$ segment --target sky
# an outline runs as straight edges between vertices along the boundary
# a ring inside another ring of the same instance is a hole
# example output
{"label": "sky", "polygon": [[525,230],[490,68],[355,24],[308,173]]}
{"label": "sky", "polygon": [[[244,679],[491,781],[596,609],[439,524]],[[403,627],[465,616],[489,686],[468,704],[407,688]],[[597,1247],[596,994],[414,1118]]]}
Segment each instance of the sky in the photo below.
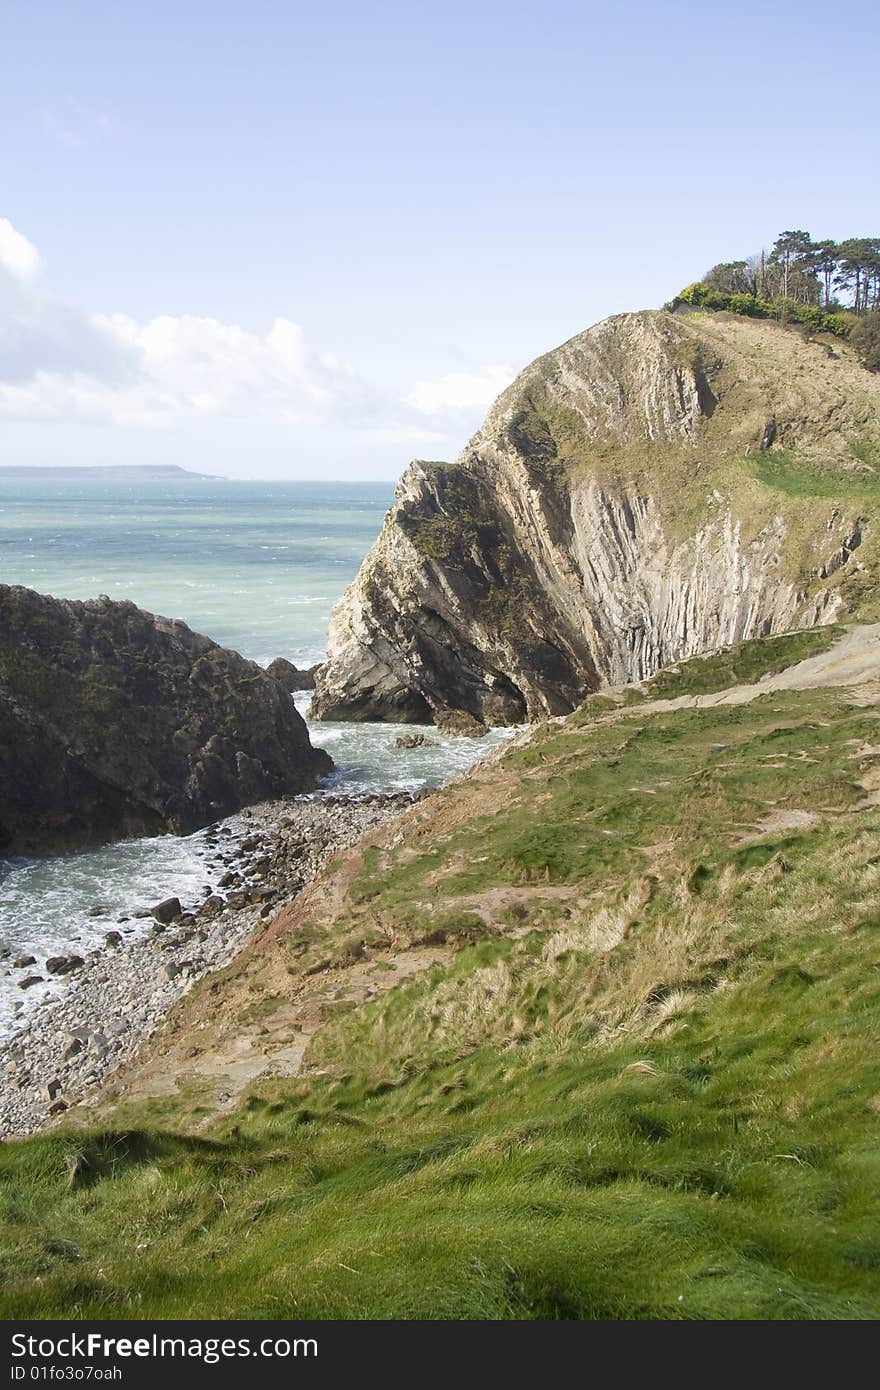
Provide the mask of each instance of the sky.
{"label": "sky", "polygon": [[391,3],[345,0],[151,0],[151,4],[3,0],[0,45],[0,463],[54,465],[167,463],[244,478],[395,478],[413,457],[454,458],[497,394],[530,360],[609,314],[659,305],[717,261],[743,257],[795,226],[818,236],[880,235],[877,169],[879,20],[874,1],[747,0],[718,12],[702,0]]}

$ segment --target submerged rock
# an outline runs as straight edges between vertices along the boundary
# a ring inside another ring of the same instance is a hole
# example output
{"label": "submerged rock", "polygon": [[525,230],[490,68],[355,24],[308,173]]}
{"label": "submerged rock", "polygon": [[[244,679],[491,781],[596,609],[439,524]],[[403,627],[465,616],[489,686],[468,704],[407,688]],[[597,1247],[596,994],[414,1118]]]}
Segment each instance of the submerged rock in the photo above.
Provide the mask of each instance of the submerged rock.
{"label": "submerged rock", "polygon": [[0,853],[28,853],[73,848],[134,834],[187,833],[259,800],[312,790],[317,776],[333,768],[328,754],[311,746],[304,721],[276,682],[255,664],[191,631],[184,623],[151,615],[132,604],[103,597],[87,602],[59,600],[19,587],[0,586]]}

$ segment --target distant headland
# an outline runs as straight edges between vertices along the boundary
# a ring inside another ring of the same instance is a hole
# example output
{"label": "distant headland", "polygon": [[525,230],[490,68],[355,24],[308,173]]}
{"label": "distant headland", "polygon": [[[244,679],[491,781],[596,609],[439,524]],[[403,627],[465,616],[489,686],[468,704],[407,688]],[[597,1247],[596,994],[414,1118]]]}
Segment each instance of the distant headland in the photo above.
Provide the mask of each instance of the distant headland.
{"label": "distant headland", "polygon": [[0,477],[30,478],[34,477],[124,479],[128,478],[166,480],[177,478],[211,480],[224,480],[221,475],[211,475],[193,471],[174,465],[68,466],[42,466],[13,465],[0,467]]}

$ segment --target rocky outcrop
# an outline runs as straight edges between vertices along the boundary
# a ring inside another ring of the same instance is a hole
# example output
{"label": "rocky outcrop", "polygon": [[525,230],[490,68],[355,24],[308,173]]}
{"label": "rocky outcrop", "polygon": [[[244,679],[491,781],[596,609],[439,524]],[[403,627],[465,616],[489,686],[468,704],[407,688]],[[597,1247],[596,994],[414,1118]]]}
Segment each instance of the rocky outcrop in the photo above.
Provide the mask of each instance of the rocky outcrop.
{"label": "rocky outcrop", "polygon": [[856,484],[880,453],[880,382],[861,369],[845,347],[829,347],[772,324],[707,316],[683,318],[661,312],[625,315],[602,323],[531,365],[500,398],[456,465],[416,462],[403,477],[381,536],[334,613],[312,710],[320,718],[428,721],[463,731],[567,712],[601,684],[643,679],[661,666],[734,641],[833,620],[847,606],[847,584],[860,570],[859,548],[870,532],[874,505]]}
{"label": "rocky outcrop", "polygon": [[266,668],[266,673],[281,684],[288,693],[292,693],[313,690],[316,684],[316,678],[321,666],[316,664],[308,668],[298,668],[286,658],[278,657],[271,662]]}
{"label": "rocky outcrop", "polygon": [[102,598],[87,602],[61,601],[23,588],[0,586],[0,855],[76,847],[133,834],[188,832],[255,801],[314,788],[317,776],[333,767],[328,754],[311,747],[305,724],[282,688],[255,664],[191,631],[185,624],[148,614],[131,603]]}

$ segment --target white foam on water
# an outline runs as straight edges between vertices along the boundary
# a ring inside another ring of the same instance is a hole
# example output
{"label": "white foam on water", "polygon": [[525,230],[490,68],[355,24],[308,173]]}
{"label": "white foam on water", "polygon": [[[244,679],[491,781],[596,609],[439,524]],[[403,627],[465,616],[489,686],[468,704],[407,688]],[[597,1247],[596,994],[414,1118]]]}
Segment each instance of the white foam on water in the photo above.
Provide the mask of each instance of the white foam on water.
{"label": "white foam on water", "polygon": [[[7,953],[0,963],[0,1038],[9,1032],[36,1004],[66,988],[66,980],[46,975],[45,962],[50,956],[74,952],[82,955],[103,945],[106,931],[118,930],[125,936],[135,936],[148,928],[150,922],[134,917],[168,896],[178,896],[184,908],[195,906],[226,868],[218,860],[223,847],[205,843],[206,830],[187,837],[163,836],[129,840],[72,854],[0,861],[0,949]],[[414,792],[441,785],[512,735],[516,729],[496,729],[480,739],[445,737],[432,727],[368,723],[312,723],[309,732],[314,746],[328,748],[336,766],[312,796]],[[421,732],[437,745],[404,750],[394,746],[396,738]],[[11,962],[22,953],[36,956],[36,965],[15,970]],[[22,991],[17,982],[31,974],[43,975],[43,982]],[[247,820],[233,816],[222,823],[234,831],[245,831]],[[311,692],[300,692],[294,699],[302,713],[307,710]]]}
{"label": "white foam on water", "polygon": [[[73,854],[0,861],[0,948],[7,952],[0,966],[0,1034],[7,1031],[16,1014],[29,1011],[34,1005],[67,986],[65,981],[46,975],[46,959],[54,955],[73,953],[82,955],[102,945],[106,931],[115,930],[129,936],[146,930],[146,922],[133,916],[169,896],[179,896],[184,907],[193,906],[203,897],[203,886],[210,882],[212,849],[204,842],[205,831],[187,837],[165,836],[129,840]],[[14,970],[11,961],[25,953],[36,957],[36,965]],[[44,981],[22,992],[18,982],[30,975],[41,975]]]}

